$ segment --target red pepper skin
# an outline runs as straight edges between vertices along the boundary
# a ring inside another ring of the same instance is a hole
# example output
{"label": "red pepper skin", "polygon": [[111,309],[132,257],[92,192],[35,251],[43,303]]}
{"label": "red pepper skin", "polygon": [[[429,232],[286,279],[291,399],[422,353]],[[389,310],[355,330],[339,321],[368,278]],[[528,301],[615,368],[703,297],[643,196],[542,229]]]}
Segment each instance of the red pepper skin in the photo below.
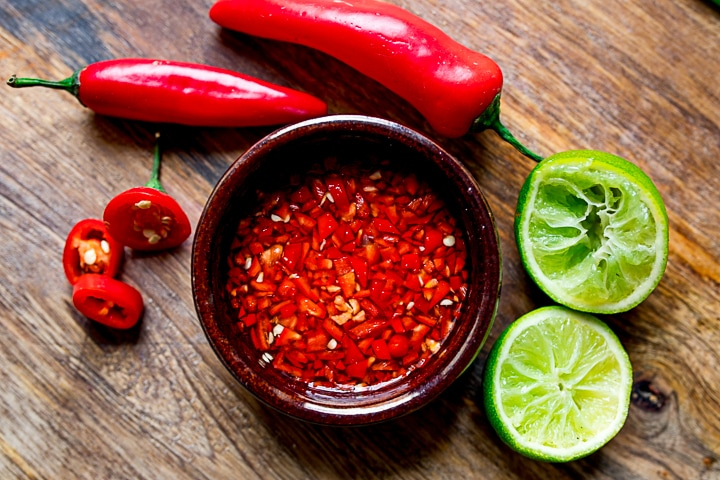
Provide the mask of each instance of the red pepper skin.
{"label": "red pepper skin", "polygon": [[103,219],[111,235],[124,245],[139,251],[155,251],[173,248],[181,244],[191,234],[191,226],[187,216],[176,200],[166,193],[151,187],[143,186],[129,189],[119,194],[109,201],[103,213]]}
{"label": "red pepper skin", "polygon": [[[84,219],[74,225],[67,237],[63,252],[62,263],[67,280],[73,286],[84,275],[92,273],[106,275],[114,278],[119,272],[124,253],[123,245],[111,237],[103,221],[98,219]],[[86,261],[86,253],[92,249],[89,259],[93,261],[89,265]]]}
{"label": "red pepper skin", "polygon": [[501,91],[503,78],[499,66],[491,59],[456,42],[438,28],[397,6],[377,0],[356,0],[349,2],[330,0],[219,0],[209,11],[210,18],[223,27],[256,36],[299,44],[319,50],[334,57],[379,82],[413,105],[439,134],[449,137],[459,137],[469,132],[474,123],[491,105]]}
{"label": "red pepper skin", "polygon": [[77,281],[73,287],[72,301],[76,309],[85,316],[92,320],[112,328],[121,329],[127,329],[136,325],[144,309],[144,303],[140,292],[130,285],[105,275],[93,274],[85,274]]}
{"label": "red pepper skin", "polygon": [[41,86],[65,89],[74,94],[82,104],[99,114],[141,121],[215,127],[241,127],[285,124],[325,115],[328,111],[325,102],[308,94],[273,84],[232,71],[209,66],[164,60],[126,58],[93,63],[78,71],[71,77],[60,82],[52,82],[12,77],[7,83],[14,87]]}

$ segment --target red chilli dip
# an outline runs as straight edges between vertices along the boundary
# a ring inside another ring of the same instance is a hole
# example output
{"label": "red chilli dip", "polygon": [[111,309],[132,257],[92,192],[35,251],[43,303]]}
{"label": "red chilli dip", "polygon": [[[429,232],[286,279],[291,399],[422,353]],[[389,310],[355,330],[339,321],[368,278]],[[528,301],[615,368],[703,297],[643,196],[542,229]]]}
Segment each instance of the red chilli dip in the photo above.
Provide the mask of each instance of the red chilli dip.
{"label": "red chilli dip", "polygon": [[251,341],[260,364],[286,372],[290,376],[314,386],[343,389],[375,385],[403,377],[424,364],[428,358],[439,351],[460,313],[467,290],[466,248],[461,229],[440,196],[412,172],[398,170],[388,162],[369,159],[343,165],[331,156],[304,173],[291,176],[287,187],[268,193],[258,191],[259,205],[255,213],[240,219],[230,250],[226,287],[237,322],[231,326],[231,341]]}

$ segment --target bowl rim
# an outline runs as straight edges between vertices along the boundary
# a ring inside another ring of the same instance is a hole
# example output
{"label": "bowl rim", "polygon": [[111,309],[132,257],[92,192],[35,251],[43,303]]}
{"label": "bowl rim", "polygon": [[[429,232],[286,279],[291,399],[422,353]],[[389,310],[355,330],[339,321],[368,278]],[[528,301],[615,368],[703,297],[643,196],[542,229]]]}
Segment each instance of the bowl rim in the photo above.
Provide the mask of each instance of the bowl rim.
{"label": "bowl rim", "polygon": [[[497,228],[492,212],[474,176],[462,163],[425,135],[393,121],[362,115],[328,115],[279,128],[258,141],[235,160],[217,182],[206,202],[196,227],[191,254],[191,275],[193,298],[198,319],[208,342],[223,365],[244,388],[264,403],[292,417],[315,423],[335,425],[362,425],[384,421],[415,411],[435,398],[462,374],[475,360],[488,336],[497,312],[502,282],[502,256]],[[412,142],[411,151],[424,156],[454,178],[451,183],[459,185],[460,195],[472,198],[485,221],[478,221],[483,231],[482,243],[489,245],[485,250],[493,254],[488,277],[488,298],[478,302],[468,340],[459,345],[457,353],[444,361],[444,368],[422,383],[397,395],[374,401],[369,397],[356,397],[333,404],[328,401],[312,401],[318,397],[299,399],[267,383],[258,389],[257,382],[263,382],[237,355],[233,355],[230,343],[219,324],[215,305],[219,301],[211,287],[213,267],[209,253],[216,242],[215,236],[221,219],[226,216],[234,191],[226,186],[232,183],[236,176],[247,176],[261,166],[260,156],[278,147],[306,140],[306,133],[343,132],[359,136],[364,135],[379,136],[381,132],[392,141]]]}

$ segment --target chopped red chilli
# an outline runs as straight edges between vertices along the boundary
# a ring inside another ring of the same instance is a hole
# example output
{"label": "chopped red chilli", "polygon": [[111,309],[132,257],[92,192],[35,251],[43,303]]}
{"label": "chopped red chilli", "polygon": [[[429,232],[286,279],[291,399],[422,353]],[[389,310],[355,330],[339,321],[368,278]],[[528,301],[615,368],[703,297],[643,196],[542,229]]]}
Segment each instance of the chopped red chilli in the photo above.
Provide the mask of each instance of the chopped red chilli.
{"label": "chopped red chilli", "polygon": [[241,220],[231,248],[227,289],[237,316],[236,333],[253,344],[261,364],[269,365],[309,384],[332,388],[386,383],[422,366],[431,355],[438,353],[457,319],[467,291],[466,249],[462,233],[442,199],[412,173],[398,173],[382,162],[369,170],[357,164],[339,165],[331,159],[302,177],[293,177],[290,188],[261,195],[258,213]]}

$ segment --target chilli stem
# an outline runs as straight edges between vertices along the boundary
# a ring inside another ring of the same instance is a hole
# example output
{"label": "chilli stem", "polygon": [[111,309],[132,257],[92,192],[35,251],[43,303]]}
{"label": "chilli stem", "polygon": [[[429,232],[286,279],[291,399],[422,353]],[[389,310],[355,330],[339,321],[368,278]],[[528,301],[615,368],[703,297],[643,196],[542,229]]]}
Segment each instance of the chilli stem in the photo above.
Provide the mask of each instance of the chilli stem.
{"label": "chilli stem", "polygon": [[160,174],[161,156],[160,144],[159,140],[160,134],[156,132],[155,136],[156,140],[154,152],[154,157],[152,171],[150,179],[144,186],[156,189],[164,193],[166,193],[160,182],[159,178]]}
{"label": "chilli stem", "polygon": [[13,74],[6,82],[8,86],[15,88],[33,87],[37,86],[55,89],[59,89],[67,91],[78,98],[78,94],[80,85],[78,78],[80,71],[76,71],[72,76],[60,81],[52,81],[34,78],[20,78]]}
{"label": "chilli stem", "polygon": [[475,120],[470,131],[479,132],[488,129],[494,130],[500,137],[511,145],[522,154],[539,163],[544,158],[530,150],[517,140],[507,128],[502,123],[500,119],[500,93],[493,100],[486,110]]}

